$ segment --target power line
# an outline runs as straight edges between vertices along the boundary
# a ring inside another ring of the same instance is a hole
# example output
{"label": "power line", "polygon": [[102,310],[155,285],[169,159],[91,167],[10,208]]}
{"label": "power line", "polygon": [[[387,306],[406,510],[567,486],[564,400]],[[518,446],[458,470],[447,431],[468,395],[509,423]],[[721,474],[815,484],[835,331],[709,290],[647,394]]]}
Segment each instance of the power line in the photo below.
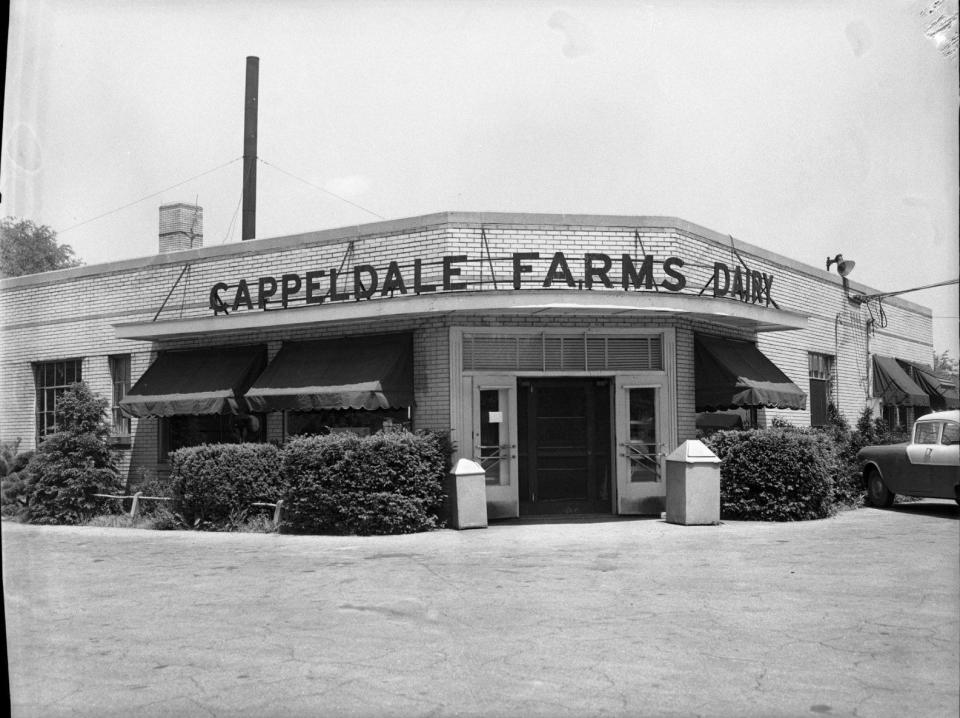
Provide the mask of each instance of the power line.
{"label": "power line", "polygon": [[960,278],[956,278],[932,284],[896,291],[865,295],[856,295],[851,297],[851,300],[860,303],[868,302],[875,299],[881,300],[888,297],[895,296],[903,294],[932,288],[960,283]]}
{"label": "power line", "polygon": [[242,157],[237,157],[223,164],[206,171],[170,186],[147,195],[115,209],[66,228],[56,232],[62,234],[125,209],[175,188],[224,168],[242,159]]}
{"label": "power line", "polygon": [[265,160],[258,158],[260,162],[313,188],[323,192],[381,219],[387,219],[387,218],[354,202],[339,195],[321,186],[312,183]]}

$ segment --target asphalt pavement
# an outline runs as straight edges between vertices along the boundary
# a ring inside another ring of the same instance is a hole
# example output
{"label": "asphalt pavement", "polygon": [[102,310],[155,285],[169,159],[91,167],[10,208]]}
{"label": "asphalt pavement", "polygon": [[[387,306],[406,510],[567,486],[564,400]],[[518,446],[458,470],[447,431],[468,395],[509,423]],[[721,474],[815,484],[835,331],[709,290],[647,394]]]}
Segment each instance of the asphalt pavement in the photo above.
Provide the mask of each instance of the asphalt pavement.
{"label": "asphalt pavement", "polygon": [[482,529],[387,537],[329,537],[2,525],[3,582],[12,716],[340,717],[443,716],[957,716],[960,711],[960,525],[956,504],[930,500],[883,509],[863,508],[827,520],[797,523],[729,523],[685,528],[656,519],[501,523]]}

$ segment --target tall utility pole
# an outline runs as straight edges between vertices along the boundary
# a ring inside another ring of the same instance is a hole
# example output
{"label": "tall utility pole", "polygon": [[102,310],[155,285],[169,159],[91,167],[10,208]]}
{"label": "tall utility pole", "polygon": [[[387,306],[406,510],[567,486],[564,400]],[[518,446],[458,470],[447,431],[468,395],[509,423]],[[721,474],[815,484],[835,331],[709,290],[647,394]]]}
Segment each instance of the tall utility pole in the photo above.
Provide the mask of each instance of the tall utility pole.
{"label": "tall utility pole", "polygon": [[246,75],[243,158],[242,211],[242,240],[254,239],[256,235],[257,133],[258,111],[258,89],[259,57],[249,56],[246,59]]}

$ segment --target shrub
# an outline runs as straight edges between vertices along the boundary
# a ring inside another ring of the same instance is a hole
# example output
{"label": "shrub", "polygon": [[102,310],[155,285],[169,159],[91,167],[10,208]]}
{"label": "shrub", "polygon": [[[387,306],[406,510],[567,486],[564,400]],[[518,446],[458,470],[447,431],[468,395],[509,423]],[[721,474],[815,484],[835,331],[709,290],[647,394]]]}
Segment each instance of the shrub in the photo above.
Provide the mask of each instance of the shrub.
{"label": "shrub", "polygon": [[35,452],[31,450],[24,452],[18,451],[21,441],[18,437],[15,441],[0,442],[0,484],[0,515],[7,517],[18,517],[25,513],[28,496],[30,492],[26,474],[20,475]]}
{"label": "shrub", "polygon": [[138,517],[137,526],[144,529],[163,530],[174,530],[186,528],[186,525],[180,515],[176,514],[169,508],[165,505],[161,503],[148,513]]}
{"label": "shrub", "polygon": [[851,431],[849,423],[831,403],[828,407],[829,424],[820,431],[832,438],[834,444],[832,465],[833,485],[833,499],[836,506],[854,507],[862,505],[864,496],[862,482],[859,477],[856,454],[861,447],[857,445],[855,433]]}
{"label": "shrub", "polygon": [[170,454],[173,501],[173,512],[181,514],[188,525],[200,528],[224,529],[228,527],[235,512],[248,511],[252,502],[274,502],[281,496],[280,451],[272,444],[246,443],[206,445],[181,449]]}
{"label": "shrub", "polygon": [[5,477],[18,469],[13,466],[17,455],[21,439],[18,438],[12,441],[0,441],[0,478]]}
{"label": "shrub", "polygon": [[11,472],[20,472],[25,468],[35,453],[34,449],[19,453],[14,457]]}
{"label": "shrub", "polygon": [[832,473],[835,469],[834,445],[830,437],[802,430],[772,429],[716,432],[709,440],[712,449],[721,460],[721,517],[729,519],[780,521],[822,518],[833,514],[833,488]]}
{"label": "shrub", "polygon": [[[170,478],[163,479],[159,478],[154,474],[145,470],[141,470],[140,479],[130,491],[134,493],[138,492],[145,496],[175,499],[172,482]],[[139,502],[138,513],[142,516],[150,517],[168,514],[172,515],[173,501],[159,501],[147,500]]]}
{"label": "shrub", "polygon": [[7,517],[19,517],[25,513],[29,489],[26,478],[21,476],[18,471],[7,475],[0,480],[0,515]]}
{"label": "shrub", "polygon": [[361,438],[351,434],[337,434],[293,438],[283,451],[283,472],[286,483],[283,528],[297,532],[371,535],[407,533],[432,529],[438,525],[437,513],[443,500],[442,485],[448,460],[449,442],[444,443],[442,435],[429,433],[389,432]]}
{"label": "shrub", "polygon": [[19,474],[26,504],[20,516],[33,523],[82,523],[100,511],[104,501],[95,497],[94,493],[107,493],[119,489],[119,484],[108,443],[109,428],[104,420],[107,404],[106,400],[93,394],[83,382],[69,386],[59,398],[55,419],[58,432],[46,437]]}

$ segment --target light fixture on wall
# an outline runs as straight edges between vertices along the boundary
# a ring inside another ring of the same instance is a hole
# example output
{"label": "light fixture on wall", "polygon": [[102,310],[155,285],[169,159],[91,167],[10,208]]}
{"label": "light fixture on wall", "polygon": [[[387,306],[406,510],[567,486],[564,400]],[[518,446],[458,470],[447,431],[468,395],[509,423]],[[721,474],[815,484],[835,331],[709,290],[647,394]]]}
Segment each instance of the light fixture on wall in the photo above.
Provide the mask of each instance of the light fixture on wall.
{"label": "light fixture on wall", "polygon": [[828,257],[826,261],[826,267],[829,272],[832,265],[836,264],[836,271],[842,279],[844,293],[848,300],[856,302],[858,298],[850,296],[849,284],[847,278],[854,268],[856,263],[852,260],[845,260],[842,254],[838,254],[832,258]]}
{"label": "light fixture on wall", "polygon": [[851,272],[855,266],[855,262],[851,260],[844,260],[843,255],[842,254],[838,254],[833,258],[828,257],[826,263],[826,269],[829,270],[833,264],[837,264],[837,272],[842,277],[847,277]]}

